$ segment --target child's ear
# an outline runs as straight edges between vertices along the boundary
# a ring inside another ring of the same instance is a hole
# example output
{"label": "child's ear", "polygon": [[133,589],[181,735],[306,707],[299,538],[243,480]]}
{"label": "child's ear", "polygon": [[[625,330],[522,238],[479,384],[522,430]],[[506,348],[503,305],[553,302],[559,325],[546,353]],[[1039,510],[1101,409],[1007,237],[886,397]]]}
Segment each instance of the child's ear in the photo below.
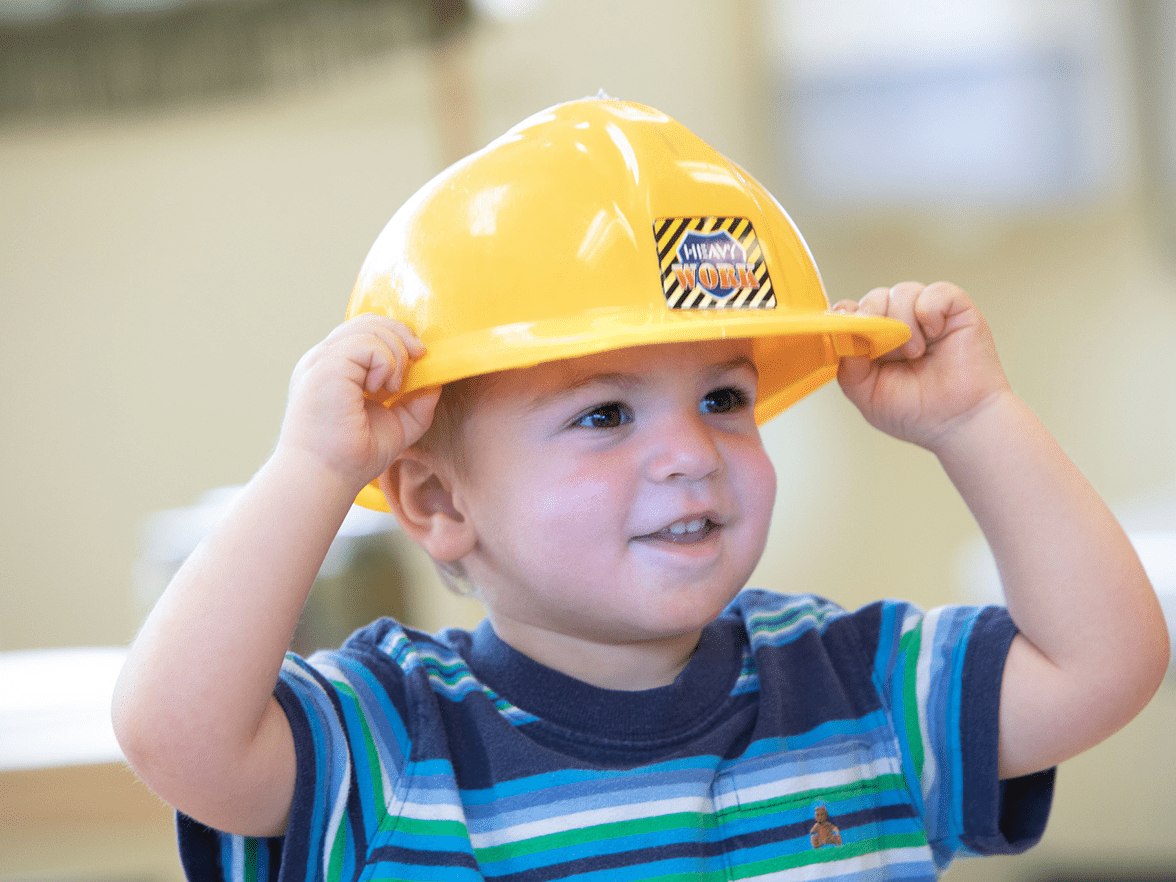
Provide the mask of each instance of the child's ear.
{"label": "child's ear", "polygon": [[428,458],[410,451],[400,456],[381,477],[379,482],[390,508],[404,531],[438,562],[455,562],[473,550],[476,538],[471,524],[455,503],[451,481],[439,474]]}

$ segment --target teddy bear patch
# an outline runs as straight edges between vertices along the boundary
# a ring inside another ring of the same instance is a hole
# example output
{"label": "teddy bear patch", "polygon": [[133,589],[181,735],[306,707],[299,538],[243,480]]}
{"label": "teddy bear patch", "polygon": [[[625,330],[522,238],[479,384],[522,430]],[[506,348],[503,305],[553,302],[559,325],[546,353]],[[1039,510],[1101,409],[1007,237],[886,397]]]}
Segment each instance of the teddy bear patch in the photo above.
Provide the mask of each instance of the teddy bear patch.
{"label": "teddy bear patch", "polygon": [[817,805],[814,811],[815,822],[810,831],[810,840],[814,849],[819,849],[825,846],[837,846],[842,844],[839,828],[830,821],[826,806]]}

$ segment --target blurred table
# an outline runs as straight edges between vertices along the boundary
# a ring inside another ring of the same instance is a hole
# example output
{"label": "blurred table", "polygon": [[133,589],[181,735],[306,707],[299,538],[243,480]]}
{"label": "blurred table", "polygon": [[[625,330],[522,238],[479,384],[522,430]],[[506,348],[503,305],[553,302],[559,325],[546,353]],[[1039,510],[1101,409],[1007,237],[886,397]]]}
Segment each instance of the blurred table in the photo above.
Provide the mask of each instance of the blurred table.
{"label": "blurred table", "polygon": [[39,650],[0,653],[0,882],[34,882],[38,880],[102,882],[170,882],[183,879],[176,854],[172,811],[145,788],[126,767],[111,728],[109,708],[113,686],[126,654],[123,648],[95,647]]}

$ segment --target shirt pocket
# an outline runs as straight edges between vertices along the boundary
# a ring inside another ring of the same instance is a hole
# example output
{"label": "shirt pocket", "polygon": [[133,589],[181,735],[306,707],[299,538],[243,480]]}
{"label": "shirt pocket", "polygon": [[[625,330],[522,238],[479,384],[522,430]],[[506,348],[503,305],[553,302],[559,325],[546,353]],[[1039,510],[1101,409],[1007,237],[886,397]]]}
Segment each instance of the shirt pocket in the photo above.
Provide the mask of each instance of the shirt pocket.
{"label": "shirt pocket", "polygon": [[724,765],[715,778],[713,795],[717,823],[730,878],[755,876],[803,866],[838,862],[837,873],[874,872],[888,864],[903,864],[907,873],[923,866],[934,876],[929,849],[918,811],[907,790],[894,742],[873,743],[862,737],[834,735],[798,749],[782,745],[751,752]]}

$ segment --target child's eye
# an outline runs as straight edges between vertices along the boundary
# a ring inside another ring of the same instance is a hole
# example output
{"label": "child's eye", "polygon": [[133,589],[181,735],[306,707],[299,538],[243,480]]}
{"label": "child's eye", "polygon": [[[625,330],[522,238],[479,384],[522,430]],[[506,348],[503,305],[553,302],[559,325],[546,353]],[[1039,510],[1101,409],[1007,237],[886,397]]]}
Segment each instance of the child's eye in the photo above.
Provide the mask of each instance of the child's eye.
{"label": "child's eye", "polygon": [[700,402],[700,413],[724,414],[737,412],[747,408],[748,398],[746,394],[737,388],[720,388],[707,393]]}
{"label": "child's eye", "polygon": [[598,406],[576,418],[571,425],[578,427],[601,429],[616,428],[633,420],[630,410],[618,401]]}

